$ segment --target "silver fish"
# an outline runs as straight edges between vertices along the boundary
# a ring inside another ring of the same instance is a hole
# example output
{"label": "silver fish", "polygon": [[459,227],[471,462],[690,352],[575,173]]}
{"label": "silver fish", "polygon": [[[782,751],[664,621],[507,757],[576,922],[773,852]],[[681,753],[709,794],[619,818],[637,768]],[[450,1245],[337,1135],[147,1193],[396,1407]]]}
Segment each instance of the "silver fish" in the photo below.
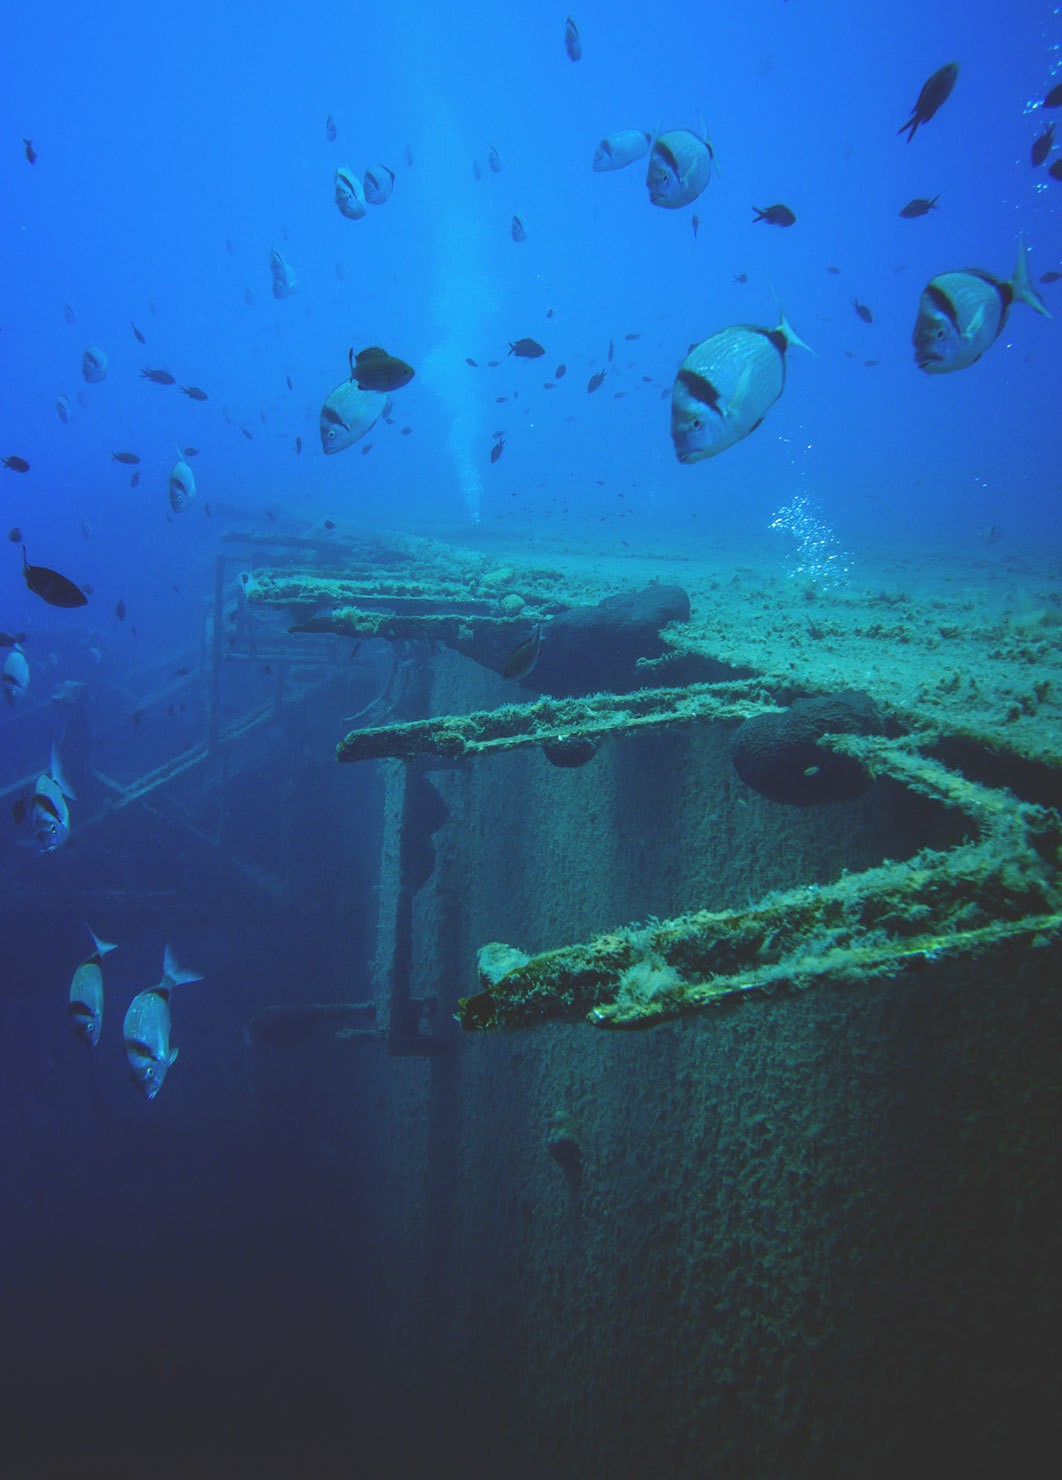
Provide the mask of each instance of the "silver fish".
{"label": "silver fish", "polygon": [[653,142],[646,182],[651,203],[664,208],[673,209],[688,205],[699,196],[709,182],[715,153],[703,127],[701,135],[682,129],[661,134]]}
{"label": "silver fish", "polygon": [[624,168],[644,156],[648,151],[652,142],[651,134],[637,130],[620,130],[601,139],[595,150],[592,169],[596,172],[607,172]]}
{"label": "silver fish", "polygon": [[274,297],[278,299],[289,296],[297,290],[297,279],[291,266],[277,249],[273,248],[270,254],[270,267],[272,278],[272,289]]}
{"label": "silver fish", "polygon": [[792,343],[808,349],[783,316],[774,330],[748,324],[726,327],[693,348],[680,367],[672,389],[671,435],[678,461],[687,464],[717,455],[741,440],[758,427],[770,408],[780,396],[785,384],[786,351]]}
{"label": "silver fish", "polygon": [[58,750],[53,741],[49,769],[38,777],[30,807],[31,823],[38,851],[45,855],[56,851],[65,845],[70,835],[70,816],[67,800],[76,800],[76,794],[62,772]]}
{"label": "silver fish", "polygon": [[578,28],[573,18],[569,15],[566,20],[564,35],[564,46],[569,59],[575,63],[582,59],[582,43]]}
{"label": "silver fish", "polygon": [[15,707],[21,703],[25,696],[30,680],[30,671],[23,649],[16,643],[10,648],[4,663],[2,673],[2,682],[4,697],[9,706]]}
{"label": "silver fish", "polygon": [[59,395],[56,400],[55,404],[56,414],[63,423],[70,423],[72,416],[72,407],[69,398],[65,395]]}
{"label": "silver fish", "polygon": [[326,454],[337,453],[353,445],[368,432],[388,406],[387,393],[359,387],[355,381],[347,379],[336,386],[323,403],[319,419],[319,427],[323,450]]}
{"label": "silver fish", "polygon": [[334,198],[339,211],[345,218],[353,220],[359,219],[366,214],[366,199],[361,182],[349,167],[344,165],[337,168],[334,178]]}
{"label": "silver fish", "polygon": [[99,1040],[102,1022],[104,997],[103,992],[102,962],[104,957],[116,948],[115,944],[104,942],[89,929],[93,942],[93,952],[75,971],[70,985],[68,1010],[77,1036],[90,1047],[95,1047]]}
{"label": "silver fish", "polygon": [[170,947],[165,945],[162,979],[157,985],[138,994],[129,1005],[123,1023],[123,1040],[132,1080],[144,1098],[149,1101],[156,1096],[178,1054],[178,1050],[170,1045],[171,1019],[169,1001],[174,986],[202,980],[201,974],[179,969]]}
{"label": "silver fish", "polygon": [[375,165],[366,169],[363,179],[364,200],[371,204],[377,205],[388,201],[393,191],[395,175],[387,166]]}
{"label": "silver fish", "polygon": [[965,368],[975,363],[997,338],[1005,326],[1011,304],[1016,301],[1026,304],[1042,315],[1051,317],[1039,294],[1031,285],[1027,263],[1027,246],[1021,237],[1014,277],[1009,281],[1003,281],[980,269],[968,269],[942,274],[932,279],[923,291],[912,336],[916,364],[927,373],[945,373]]}
{"label": "silver fish", "polygon": [[168,483],[168,494],[170,506],[174,513],[184,512],[197,497],[197,487],[195,477],[190,467],[182,455],[174,465],[170,473]]}
{"label": "silver fish", "polygon": [[93,383],[99,383],[106,378],[108,370],[108,356],[99,346],[90,345],[83,351],[82,364],[82,375],[86,382]]}

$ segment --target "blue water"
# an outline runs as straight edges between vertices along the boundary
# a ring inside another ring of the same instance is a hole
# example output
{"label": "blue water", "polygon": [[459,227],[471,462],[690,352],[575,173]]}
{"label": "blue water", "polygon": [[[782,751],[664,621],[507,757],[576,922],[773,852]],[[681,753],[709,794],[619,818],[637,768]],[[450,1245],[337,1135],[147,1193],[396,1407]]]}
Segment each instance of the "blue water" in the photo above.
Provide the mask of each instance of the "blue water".
{"label": "blue water", "polygon": [[[1054,320],[1016,304],[997,343],[969,370],[930,378],[914,366],[910,338],[922,286],[936,273],[972,265],[1009,279],[1024,232],[1033,277],[1062,266],[1062,185],[1028,160],[1049,115],[1036,105],[1062,69],[1062,12],[1047,3],[962,8],[756,0],[740,5],[579,6],[583,60],[564,56],[564,7],[472,4],[173,6],[114,4],[21,8],[5,28],[0,142],[0,455],[26,458],[29,472],[0,471],[1,532],[19,528],[30,558],[92,588],[86,608],[55,612],[23,586],[20,542],[5,542],[0,627],[25,634],[34,678],[25,708],[0,712],[0,787],[11,789],[45,765],[59,722],[45,696],[66,679],[89,684],[97,729],[122,713],[105,758],[122,778],[151,768],[203,734],[202,623],[225,530],[321,529],[324,519],[369,530],[590,537],[603,548],[715,535],[760,541],[778,507],[803,494],[856,558],[883,548],[985,554],[984,528],[997,526],[1001,551],[1058,550],[1057,380],[1062,284],[1041,286]],[[201,1428],[288,1398],[276,1428],[283,1445],[326,1410],[330,1383],[353,1371],[355,1176],[335,1174],[335,1115],[313,1098],[269,1114],[249,1096],[241,1032],[247,1017],[291,980],[342,981],[336,945],[246,931],[223,878],[210,924],[182,918],[182,888],[202,889],[204,859],[182,835],[124,816],[85,849],[101,885],[126,933],[107,969],[120,1001],[157,980],[166,940],[207,980],[177,995],[174,1040],[187,1046],[155,1105],[144,1107],[125,1080],[113,1000],[93,1075],[63,1016],[67,981],[86,952],[83,866],[34,856],[25,830],[7,829],[3,873],[22,903],[0,910],[0,1190],[7,1394],[20,1419],[3,1430],[18,1453],[50,1453],[49,1419],[66,1415],[89,1436],[125,1424],[133,1451],[150,1446],[162,1394],[185,1393]],[[342,722],[374,689],[370,671],[308,708],[288,773],[240,800],[241,843],[282,881],[308,869],[344,882],[353,919],[370,919],[371,858],[337,835],[337,809],[362,806],[355,783],[316,779]],[[792,349],[785,392],[755,435],[715,460],[684,468],[671,451],[666,393],[688,346],[732,322],[776,323],[775,295],[814,356]],[[694,206],[670,212],[649,205],[642,162],[610,175],[589,168],[598,138],[620,128],[695,128],[704,119],[719,170]],[[380,342],[418,371],[362,445],[325,458],[317,432],[321,401],[347,374],[347,350]],[[396,171],[393,198],[351,223],[333,205],[333,171],[378,162]],[[954,94],[910,144],[897,135],[926,77],[953,58],[962,64]],[[166,482],[178,449],[193,445],[198,503],[171,517]],[[194,671],[139,727],[127,714],[176,663]],[[254,1356],[278,1327],[303,1358],[265,1371]],[[279,302],[270,293],[270,248],[292,263],[299,289]],[[199,1380],[205,1339],[224,1354],[210,1369],[244,1374],[231,1388]],[[783,201],[798,215],[791,230],[753,223],[752,208]],[[138,374],[159,366],[209,395],[201,404]],[[86,386],[79,366],[89,343],[108,352],[107,380]],[[148,879],[158,902],[130,921],[121,892]],[[916,221],[897,215],[911,197],[940,195],[939,209]],[[518,362],[506,347],[524,335],[544,344],[543,359]],[[248,704],[272,692],[261,672],[244,680]],[[305,1219],[328,1188],[333,1217]],[[139,455],[138,486],[113,451]],[[527,222],[527,242],[510,239],[514,211]]]}

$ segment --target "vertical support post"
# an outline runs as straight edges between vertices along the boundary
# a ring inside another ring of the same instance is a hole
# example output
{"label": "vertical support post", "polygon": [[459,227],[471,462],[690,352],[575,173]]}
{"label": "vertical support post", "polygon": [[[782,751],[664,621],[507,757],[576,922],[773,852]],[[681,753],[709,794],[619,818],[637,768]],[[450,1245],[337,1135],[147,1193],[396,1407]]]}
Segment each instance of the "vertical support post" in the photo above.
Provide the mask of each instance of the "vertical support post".
{"label": "vertical support post", "polygon": [[207,750],[212,755],[217,751],[220,732],[221,670],[223,658],[224,625],[223,616],[224,579],[226,557],[220,554],[216,557],[212,643],[208,717]]}

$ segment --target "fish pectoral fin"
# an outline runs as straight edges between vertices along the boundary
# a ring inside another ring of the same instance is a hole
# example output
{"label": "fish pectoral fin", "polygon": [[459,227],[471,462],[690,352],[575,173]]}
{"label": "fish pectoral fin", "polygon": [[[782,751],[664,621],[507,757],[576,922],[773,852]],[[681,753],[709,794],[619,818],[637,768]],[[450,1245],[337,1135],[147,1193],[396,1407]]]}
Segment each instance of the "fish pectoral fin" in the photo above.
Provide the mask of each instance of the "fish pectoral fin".
{"label": "fish pectoral fin", "polygon": [[966,342],[971,342],[976,339],[984,324],[985,318],[985,307],[982,303],[975,312],[962,336]]}
{"label": "fish pectoral fin", "polygon": [[177,1059],[179,1053],[179,1049],[175,1047],[171,1049],[171,1050],[168,1056],[167,1062],[170,1067]]}
{"label": "fish pectoral fin", "polygon": [[740,416],[744,401],[750,387],[752,376],[752,364],[745,364],[740,373],[723,415],[726,420],[731,421]]}

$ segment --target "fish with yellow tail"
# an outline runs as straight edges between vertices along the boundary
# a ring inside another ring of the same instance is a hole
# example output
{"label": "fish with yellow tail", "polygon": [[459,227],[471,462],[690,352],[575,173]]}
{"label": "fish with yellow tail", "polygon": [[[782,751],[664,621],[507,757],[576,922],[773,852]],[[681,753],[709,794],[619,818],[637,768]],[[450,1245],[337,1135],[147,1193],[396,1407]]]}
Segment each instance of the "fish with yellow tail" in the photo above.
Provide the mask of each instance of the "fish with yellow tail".
{"label": "fish with yellow tail", "polygon": [[1032,287],[1027,266],[1027,245],[1021,237],[1014,277],[1009,281],[1002,280],[983,270],[976,268],[944,273],[931,280],[923,291],[912,336],[915,360],[919,368],[928,373],[937,374],[959,370],[975,363],[1000,335],[1006,323],[1011,305],[1015,302],[1024,303],[1043,316],[1052,317],[1038,292]]}
{"label": "fish with yellow tail", "polygon": [[93,942],[93,951],[76,969],[71,982],[69,994],[69,1013],[76,1034],[88,1047],[96,1047],[100,1037],[104,1002],[102,964],[104,957],[118,947],[100,939],[86,925]]}
{"label": "fish with yellow tail", "polygon": [[178,1049],[171,1047],[170,1038],[171,1027],[170,998],[174,987],[202,980],[201,974],[179,968],[168,943],[165,947],[162,979],[157,985],[139,993],[129,1005],[123,1023],[123,1039],[132,1081],[146,1101],[155,1098],[178,1055]]}
{"label": "fish with yellow tail", "polygon": [[678,461],[689,464],[717,455],[734,445],[759,427],[771,406],[779,399],[785,386],[787,350],[792,344],[809,350],[781,313],[779,324],[774,329],[752,325],[735,325],[722,329],[692,349],[677,372],[672,391],[671,436]]}

